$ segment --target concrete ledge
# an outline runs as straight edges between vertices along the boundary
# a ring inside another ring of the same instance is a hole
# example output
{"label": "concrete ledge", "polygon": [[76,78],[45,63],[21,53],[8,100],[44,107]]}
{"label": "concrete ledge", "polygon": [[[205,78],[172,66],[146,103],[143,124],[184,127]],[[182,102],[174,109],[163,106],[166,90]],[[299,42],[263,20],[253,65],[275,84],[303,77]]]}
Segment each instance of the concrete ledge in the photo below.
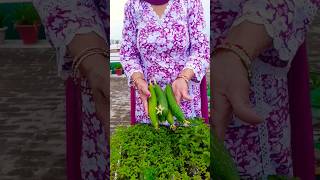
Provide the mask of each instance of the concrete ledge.
{"label": "concrete ledge", "polygon": [[123,73],[121,76],[114,74],[110,74],[110,78],[126,78],[126,77]]}
{"label": "concrete ledge", "polygon": [[36,43],[35,44],[27,45],[23,44],[22,40],[4,40],[6,41],[2,44],[0,44],[0,49],[7,48],[20,48],[18,49],[25,48],[25,49],[32,48],[52,48],[52,47],[48,41],[46,40],[40,40]]}

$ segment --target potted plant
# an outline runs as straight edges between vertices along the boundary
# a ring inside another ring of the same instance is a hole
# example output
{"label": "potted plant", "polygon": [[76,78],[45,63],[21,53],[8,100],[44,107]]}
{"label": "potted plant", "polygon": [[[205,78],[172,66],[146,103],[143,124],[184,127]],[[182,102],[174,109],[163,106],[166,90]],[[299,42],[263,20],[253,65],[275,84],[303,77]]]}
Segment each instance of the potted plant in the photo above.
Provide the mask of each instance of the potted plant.
{"label": "potted plant", "polygon": [[21,4],[21,6],[17,7],[17,8],[13,15],[14,16],[13,18],[15,22],[15,26],[19,34],[21,39],[22,39],[24,44],[32,44],[37,42],[38,40],[38,35],[40,23],[40,18],[37,12],[33,6],[32,4]]}
{"label": "potted plant", "polygon": [[0,44],[3,44],[5,39],[5,36],[7,28],[8,27],[4,26],[4,21],[6,17],[3,13],[0,12]]}
{"label": "potted plant", "polygon": [[120,63],[116,63],[118,64],[115,64],[114,69],[115,69],[115,73],[119,76],[123,74],[123,72],[122,65]]}

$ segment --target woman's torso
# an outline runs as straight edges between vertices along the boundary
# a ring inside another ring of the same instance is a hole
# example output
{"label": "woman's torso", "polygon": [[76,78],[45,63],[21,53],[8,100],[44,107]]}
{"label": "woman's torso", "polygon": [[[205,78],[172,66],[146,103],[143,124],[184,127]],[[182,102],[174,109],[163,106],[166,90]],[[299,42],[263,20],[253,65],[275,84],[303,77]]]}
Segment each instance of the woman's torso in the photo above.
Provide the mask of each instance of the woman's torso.
{"label": "woman's torso", "polygon": [[147,74],[147,78],[156,78],[156,80],[170,82],[173,80],[184,66],[186,61],[188,60],[190,43],[189,37],[188,26],[187,5],[187,1],[181,0],[169,0],[168,4],[161,17],[157,15],[150,4],[144,1],[137,1],[134,8],[135,8],[137,25],[137,45],[141,59],[141,63],[145,72],[143,73]]}

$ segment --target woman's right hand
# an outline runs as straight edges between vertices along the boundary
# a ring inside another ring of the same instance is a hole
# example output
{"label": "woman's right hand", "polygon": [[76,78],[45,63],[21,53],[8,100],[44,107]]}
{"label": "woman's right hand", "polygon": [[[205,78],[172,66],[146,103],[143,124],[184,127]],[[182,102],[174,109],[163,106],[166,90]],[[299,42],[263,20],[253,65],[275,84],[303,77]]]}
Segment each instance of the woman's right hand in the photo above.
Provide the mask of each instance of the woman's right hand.
{"label": "woman's right hand", "polygon": [[[108,118],[109,94],[109,67],[108,62],[105,57],[99,54],[95,54],[88,57],[80,64],[79,69],[81,75],[85,76],[88,81],[90,87],[92,91],[92,96],[94,100],[97,119],[103,124],[105,131],[107,136],[109,136],[110,130],[110,122]],[[81,34],[77,34],[73,39],[68,46],[69,54],[75,57],[85,49],[89,47],[95,47],[103,49],[108,49],[105,40],[95,33],[91,32],[89,33]],[[109,141],[109,138],[106,139]]]}
{"label": "woman's right hand", "polygon": [[137,89],[139,94],[142,101],[142,103],[144,107],[146,115],[148,115],[148,99],[150,96],[150,92],[148,88],[148,83],[142,78],[140,77],[136,79],[134,84]]}
{"label": "woman's right hand", "polygon": [[213,102],[214,110],[213,116],[214,122],[214,129],[220,139],[224,139],[225,132],[231,120],[233,113],[243,121],[252,124],[257,124],[263,122],[262,118],[258,116],[251,106],[249,96],[250,89],[250,85],[248,79],[247,71],[241,62],[240,58],[232,52],[221,50],[223,51],[218,51],[214,58],[213,69],[211,75],[213,83],[213,94],[214,104]]}

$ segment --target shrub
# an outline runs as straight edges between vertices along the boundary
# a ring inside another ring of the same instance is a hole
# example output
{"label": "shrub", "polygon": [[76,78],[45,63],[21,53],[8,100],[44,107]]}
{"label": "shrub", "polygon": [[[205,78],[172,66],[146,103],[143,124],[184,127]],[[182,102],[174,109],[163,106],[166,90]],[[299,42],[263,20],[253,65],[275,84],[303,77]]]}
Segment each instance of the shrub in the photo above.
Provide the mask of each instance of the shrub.
{"label": "shrub", "polygon": [[126,127],[118,127],[115,132],[111,137],[111,179],[195,179],[209,179],[210,175],[209,170],[210,158],[210,154],[209,150],[210,146],[210,136],[209,127],[199,119],[193,119],[190,127],[178,127],[174,132],[165,126],[161,126],[157,132],[152,126],[145,124],[138,124],[134,126]]}
{"label": "shrub", "polygon": [[13,14],[13,19],[17,24],[22,25],[32,25],[40,22],[40,18],[36,10],[33,6],[32,4],[28,3],[24,3],[17,7],[17,8]]}

